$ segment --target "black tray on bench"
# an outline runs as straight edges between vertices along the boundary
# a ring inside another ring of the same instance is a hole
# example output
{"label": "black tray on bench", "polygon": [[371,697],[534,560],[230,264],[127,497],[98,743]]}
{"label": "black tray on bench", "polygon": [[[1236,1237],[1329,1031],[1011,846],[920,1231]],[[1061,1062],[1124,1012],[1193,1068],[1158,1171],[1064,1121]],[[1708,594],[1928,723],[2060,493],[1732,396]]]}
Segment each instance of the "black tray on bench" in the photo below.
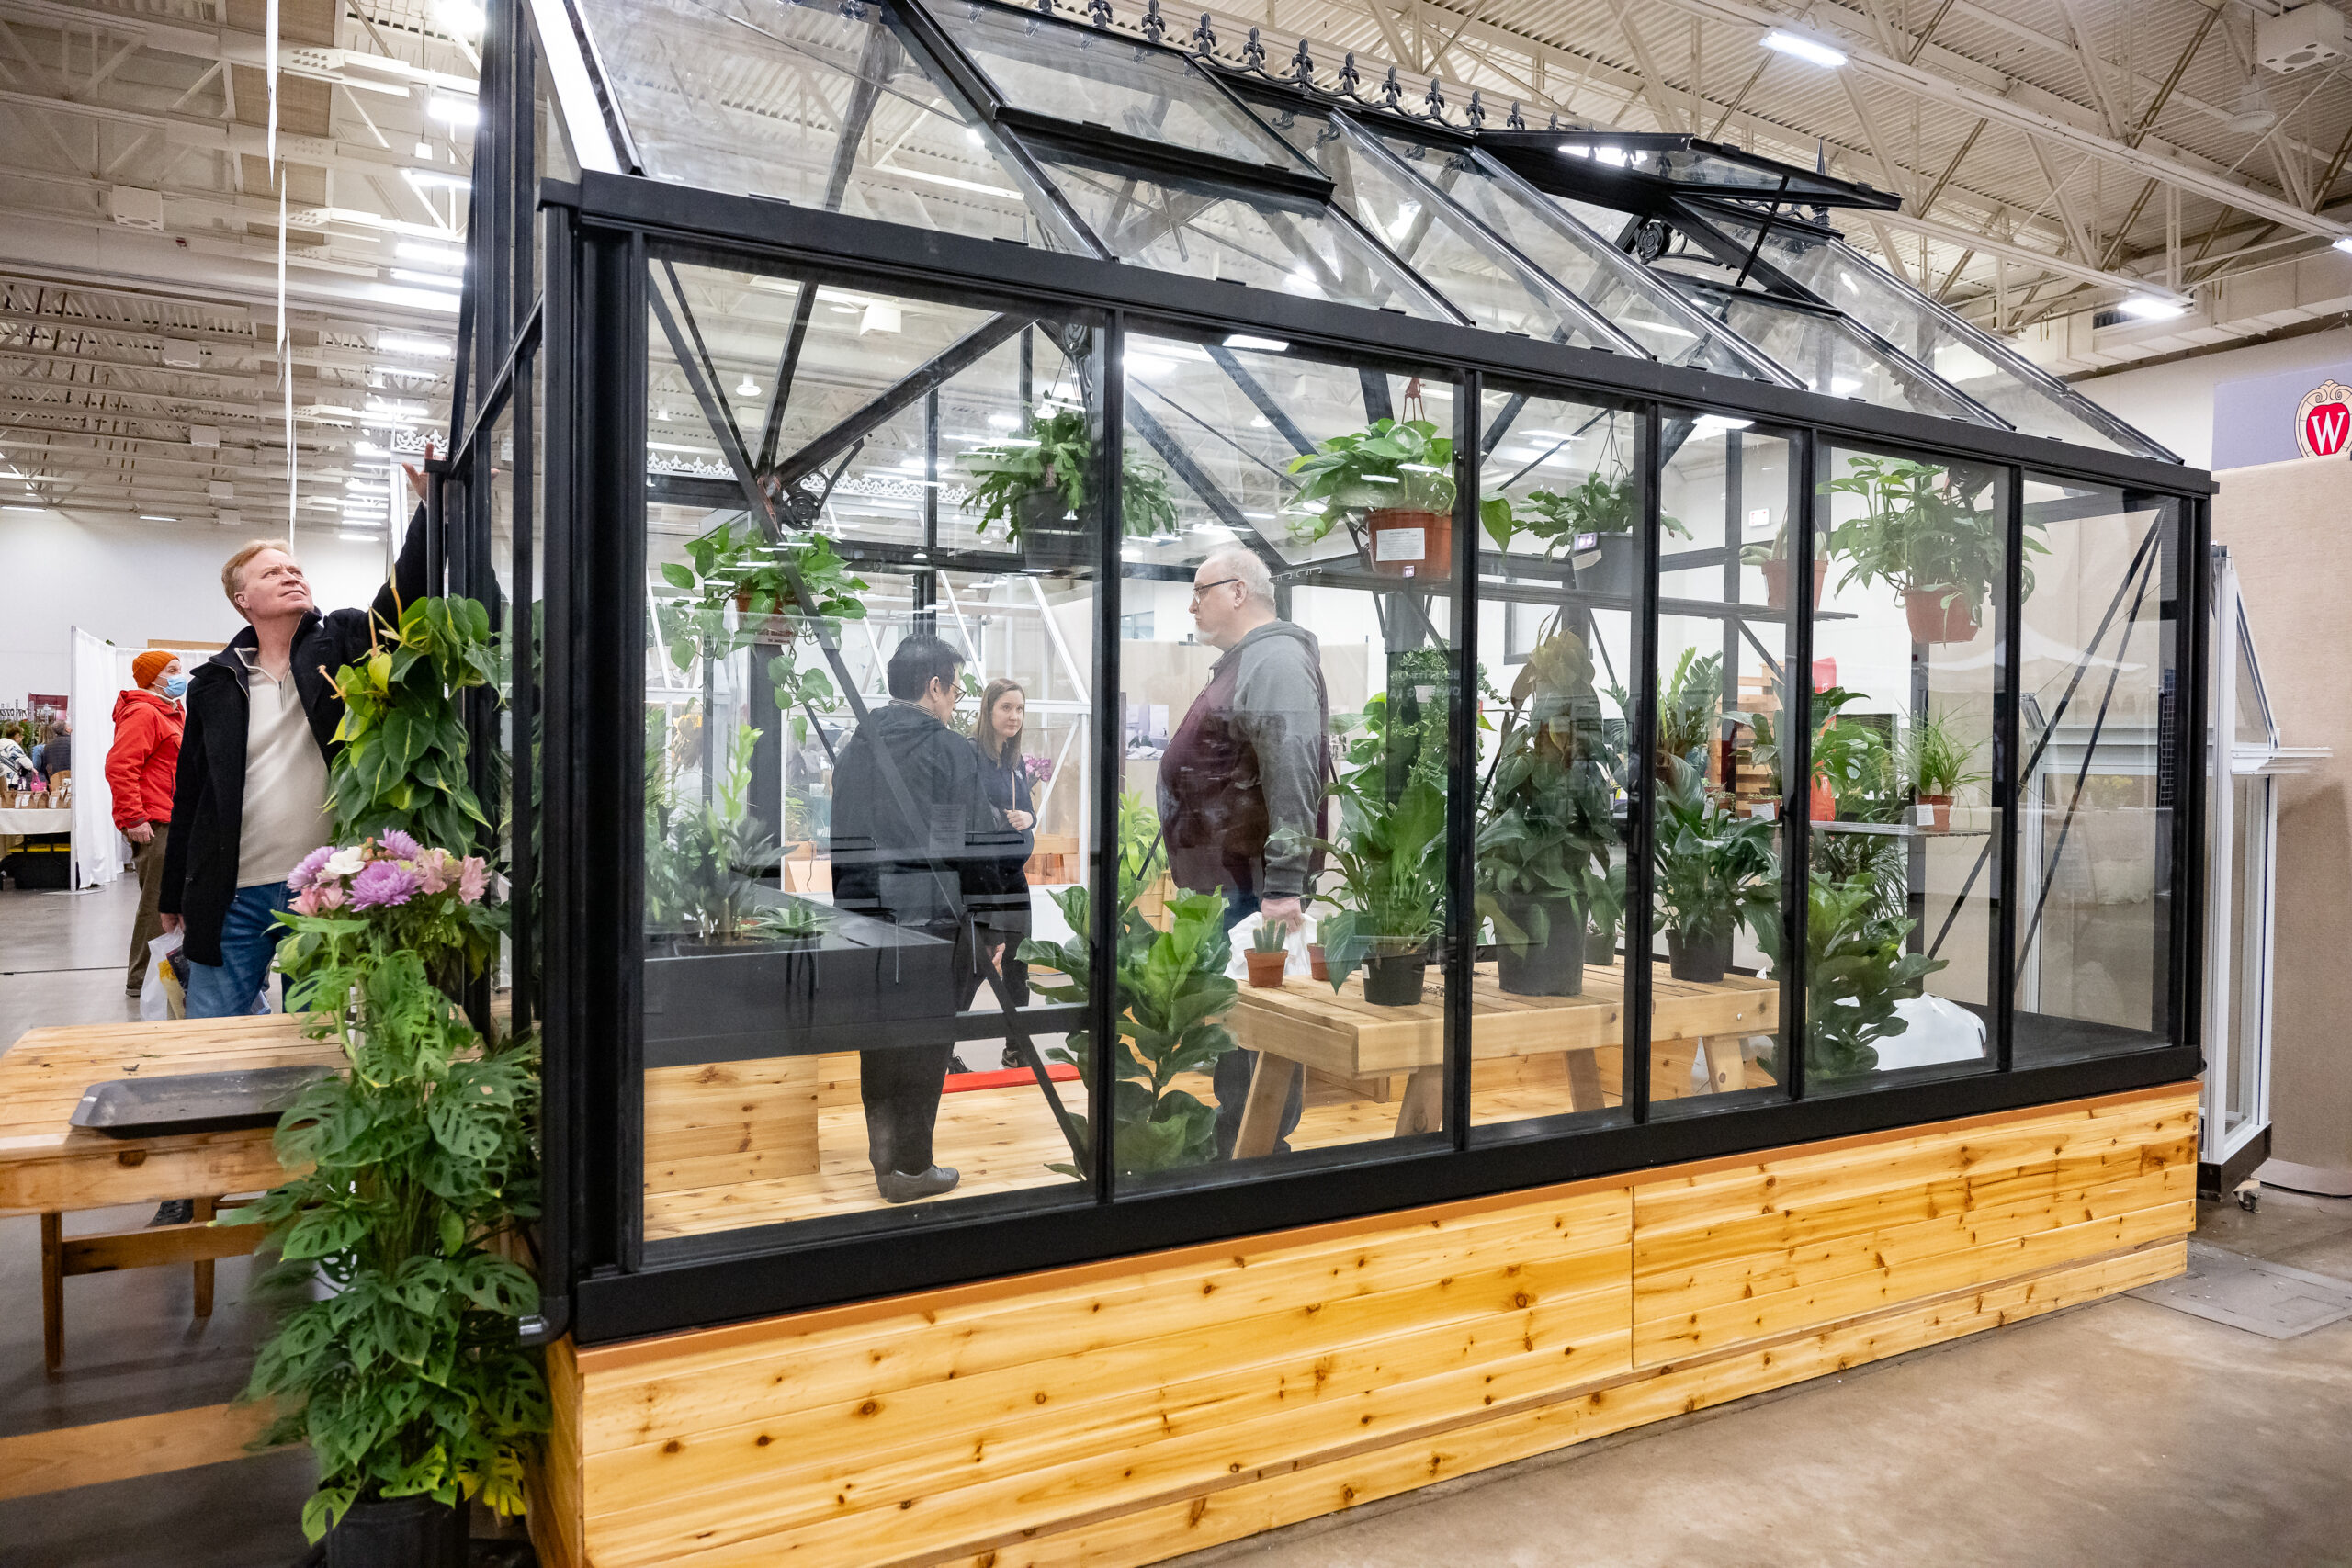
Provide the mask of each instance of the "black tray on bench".
{"label": "black tray on bench", "polygon": [[319,1063],[111,1081],[88,1087],[70,1119],[72,1125],[118,1138],[181,1134],[276,1126],[284,1112],[311,1083],[334,1072],[332,1067]]}

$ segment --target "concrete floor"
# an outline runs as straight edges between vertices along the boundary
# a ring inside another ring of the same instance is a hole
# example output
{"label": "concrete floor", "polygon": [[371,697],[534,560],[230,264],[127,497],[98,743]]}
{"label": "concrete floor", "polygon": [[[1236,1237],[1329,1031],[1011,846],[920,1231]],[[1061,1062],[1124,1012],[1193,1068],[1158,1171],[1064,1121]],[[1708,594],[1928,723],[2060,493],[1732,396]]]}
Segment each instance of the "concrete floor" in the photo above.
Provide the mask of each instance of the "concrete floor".
{"label": "concrete floor", "polygon": [[[2085,1568],[2204,1568],[2251,1562],[2270,1568],[2352,1567],[2352,1319],[2281,1342],[2132,1298],[2119,1298],[1704,1412],[1183,1560],[1258,1568],[1677,1568],[1953,1564]],[[220,1264],[215,1316],[193,1324],[185,1270],[141,1270],[68,1282],[68,1367],[57,1380],[41,1371],[35,1222],[0,1220],[0,1437],[218,1401],[242,1384],[257,1326],[243,1306],[247,1263]],[[0,1564],[72,1568],[287,1568],[303,1551],[295,1518],[311,1481],[306,1455],[266,1455],[144,1480],[0,1503]],[[39,1022],[98,1021],[123,1016],[119,964],[132,907],[121,886],[82,897],[0,894],[0,1042]],[[2243,1255],[2352,1280],[2352,1203],[2270,1190],[2255,1214],[2226,1206],[2201,1213],[2200,1238]],[[88,1229],[138,1218],[119,1211],[85,1217]]]}

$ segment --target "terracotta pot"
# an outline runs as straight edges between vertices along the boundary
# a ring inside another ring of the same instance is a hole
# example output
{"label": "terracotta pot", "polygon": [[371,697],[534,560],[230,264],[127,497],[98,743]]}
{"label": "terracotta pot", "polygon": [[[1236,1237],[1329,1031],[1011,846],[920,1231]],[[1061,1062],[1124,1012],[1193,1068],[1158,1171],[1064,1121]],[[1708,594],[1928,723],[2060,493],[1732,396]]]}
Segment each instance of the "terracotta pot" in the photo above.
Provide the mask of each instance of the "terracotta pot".
{"label": "terracotta pot", "polygon": [[1310,975],[1313,979],[1319,982],[1328,983],[1329,978],[1324,947],[1319,943],[1310,943],[1306,950],[1309,962]]}
{"label": "terracotta pot", "polygon": [[1919,795],[1917,798],[1918,804],[1931,807],[1931,830],[1938,832],[1946,832],[1950,830],[1950,816],[1951,805],[1951,796],[1945,795]]}
{"label": "terracotta pot", "polygon": [[1451,513],[1414,509],[1383,508],[1370,510],[1365,516],[1370,536],[1371,563],[1375,572],[1388,576],[1442,580],[1451,577],[1453,521]]}
{"label": "terracotta pot", "polygon": [[1945,595],[1952,590],[1938,587],[1906,590],[1904,595],[1907,620],[1914,641],[1927,645],[1966,643],[1973,640],[1980,626],[1964,596],[1955,594],[1947,603]]}
{"label": "terracotta pot", "polygon": [[1283,974],[1287,957],[1287,952],[1264,953],[1252,949],[1245,953],[1249,985],[1261,988],[1280,988],[1283,982]]}
{"label": "terracotta pot", "polygon": [[1815,821],[1834,821],[1837,817],[1837,803],[1834,792],[1826,777],[1817,776],[1813,780],[1810,799],[1810,818]]}
{"label": "terracotta pot", "polygon": [[[1768,609],[1777,612],[1789,608],[1789,590],[1792,560],[1783,557],[1765,560],[1760,565],[1766,586]],[[1816,560],[1812,567],[1812,603],[1817,606],[1822,600],[1827,565],[1826,560]]]}

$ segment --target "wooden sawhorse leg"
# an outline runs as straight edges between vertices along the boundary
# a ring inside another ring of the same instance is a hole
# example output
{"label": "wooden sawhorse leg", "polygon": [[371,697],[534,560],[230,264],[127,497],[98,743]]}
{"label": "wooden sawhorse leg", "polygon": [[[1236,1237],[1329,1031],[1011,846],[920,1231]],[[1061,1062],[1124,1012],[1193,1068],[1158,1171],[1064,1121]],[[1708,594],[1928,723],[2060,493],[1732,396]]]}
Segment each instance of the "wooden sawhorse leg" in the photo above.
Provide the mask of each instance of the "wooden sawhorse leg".
{"label": "wooden sawhorse leg", "polygon": [[67,1277],[187,1262],[192,1266],[195,1317],[207,1319],[213,1312],[216,1258],[251,1254],[265,1235],[259,1224],[222,1228],[210,1224],[220,1201],[214,1196],[193,1200],[195,1219],[189,1224],[69,1238],[62,1235],[62,1213],[45,1213],[40,1215],[44,1359],[51,1373],[62,1369],[63,1346],[63,1281]]}
{"label": "wooden sawhorse leg", "polygon": [[1605,1110],[1604,1093],[1598,1067],[1596,1053],[1593,1049],[1570,1050],[1564,1054],[1569,1093],[1571,1111],[1577,1112]]}
{"label": "wooden sawhorse leg", "polygon": [[1443,1125],[1443,1067],[1439,1066],[1416,1068],[1409,1077],[1400,1107],[1394,1136],[1403,1137],[1441,1131]]}
{"label": "wooden sawhorse leg", "polygon": [[1250,1082],[1233,1153],[1235,1158],[1255,1158],[1271,1155],[1280,1138],[1283,1114],[1291,1088],[1301,1069],[1298,1063],[1270,1052],[1260,1052]]}

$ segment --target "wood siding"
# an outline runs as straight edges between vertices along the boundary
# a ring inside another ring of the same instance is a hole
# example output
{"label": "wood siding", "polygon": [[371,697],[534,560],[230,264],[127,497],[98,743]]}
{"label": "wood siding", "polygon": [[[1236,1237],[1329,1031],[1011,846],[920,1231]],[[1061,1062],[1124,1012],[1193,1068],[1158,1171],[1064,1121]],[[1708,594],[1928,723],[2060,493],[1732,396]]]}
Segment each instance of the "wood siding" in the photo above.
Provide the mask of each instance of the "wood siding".
{"label": "wood siding", "polygon": [[730,1568],[749,1564],[1139,1564],[2147,1282],[2180,1271],[2193,1219],[2194,1089],[2187,1086],[2129,1096],[1483,1200],[553,1357],[559,1429],[539,1486],[535,1533],[548,1563]]}

